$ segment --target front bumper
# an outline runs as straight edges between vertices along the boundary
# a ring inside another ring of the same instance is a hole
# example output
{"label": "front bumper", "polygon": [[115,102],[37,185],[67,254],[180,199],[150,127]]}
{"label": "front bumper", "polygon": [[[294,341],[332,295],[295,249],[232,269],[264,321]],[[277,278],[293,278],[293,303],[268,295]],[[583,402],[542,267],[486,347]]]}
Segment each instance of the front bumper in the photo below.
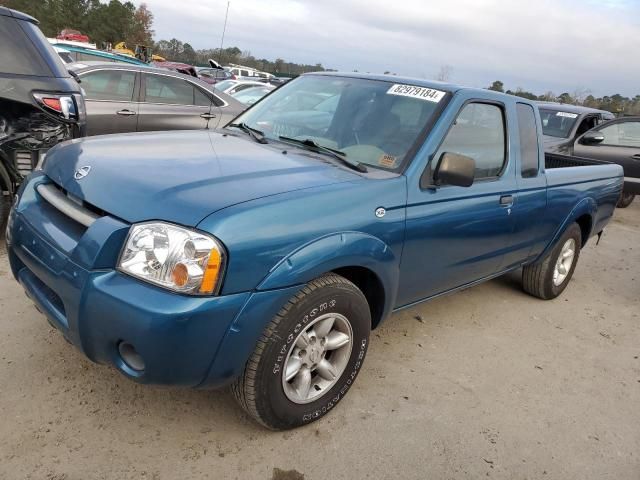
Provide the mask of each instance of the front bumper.
{"label": "front bumper", "polygon": [[[91,360],[112,365],[131,379],[143,383],[191,386],[222,386],[240,374],[264,327],[299,287],[261,292],[247,292],[217,297],[194,297],[176,294],[137,280],[106,266],[116,257],[129,226],[107,216],[97,221],[74,242],[61,234],[50,220],[45,206],[28,201],[35,193],[35,185],[27,185],[18,211],[12,211],[9,256],[12,272],[39,309],[56,328]],[[136,370],[123,360],[118,347],[121,342],[132,344],[144,361],[144,370]]]}

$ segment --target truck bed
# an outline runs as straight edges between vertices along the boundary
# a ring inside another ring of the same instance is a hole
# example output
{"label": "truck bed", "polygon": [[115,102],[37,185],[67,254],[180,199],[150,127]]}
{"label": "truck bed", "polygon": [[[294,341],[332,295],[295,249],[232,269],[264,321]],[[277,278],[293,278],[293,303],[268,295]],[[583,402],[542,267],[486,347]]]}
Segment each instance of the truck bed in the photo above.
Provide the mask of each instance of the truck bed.
{"label": "truck bed", "polygon": [[565,155],[554,153],[549,153],[545,152],[545,169],[547,170],[551,169],[586,166],[601,165],[609,165],[612,163],[609,162],[581,157]]}
{"label": "truck bed", "polygon": [[593,220],[591,234],[597,234],[602,230],[612,215],[623,184],[623,170],[619,165],[608,162],[580,157],[570,156],[551,153],[545,153],[545,172],[547,179],[547,197],[548,205],[553,206],[548,212],[549,218],[558,225],[567,217],[573,208],[582,203],[588,203]]}

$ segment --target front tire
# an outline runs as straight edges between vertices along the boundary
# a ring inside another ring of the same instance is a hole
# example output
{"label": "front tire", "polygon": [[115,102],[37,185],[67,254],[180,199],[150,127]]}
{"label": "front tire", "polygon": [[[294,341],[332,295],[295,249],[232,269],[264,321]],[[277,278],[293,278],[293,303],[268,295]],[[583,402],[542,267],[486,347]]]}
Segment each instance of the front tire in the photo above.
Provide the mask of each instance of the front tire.
{"label": "front tire", "polygon": [[577,264],[582,244],[581,230],[578,223],[574,223],[567,228],[554,247],[540,260],[536,263],[524,266],[522,276],[523,289],[528,293],[539,298],[547,300],[555,298],[562,293],[570,281]]}
{"label": "front tire", "polygon": [[371,319],[368,303],[362,292],[350,281],[336,274],[328,274],[309,282],[288,302],[266,327],[245,367],[243,374],[232,384],[233,395],[245,411],[257,421],[268,428],[278,430],[294,428],[317,420],[326,414],[342,399],[353,384],[362,365],[368,347]]}
{"label": "front tire", "polygon": [[627,193],[623,192],[620,197],[617,203],[617,208],[627,208],[633,201],[635,197],[635,194],[631,193]]}

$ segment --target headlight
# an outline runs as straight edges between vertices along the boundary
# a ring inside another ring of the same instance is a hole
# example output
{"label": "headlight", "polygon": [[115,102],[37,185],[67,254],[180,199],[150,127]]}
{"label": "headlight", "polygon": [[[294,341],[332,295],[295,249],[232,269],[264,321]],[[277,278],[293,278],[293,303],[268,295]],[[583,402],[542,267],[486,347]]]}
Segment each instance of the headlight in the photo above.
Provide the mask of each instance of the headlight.
{"label": "headlight", "polygon": [[214,238],[204,233],[171,224],[154,222],[132,225],[118,263],[118,270],[129,275],[177,292],[194,295],[206,295],[218,292],[224,268],[225,256],[223,246]]}

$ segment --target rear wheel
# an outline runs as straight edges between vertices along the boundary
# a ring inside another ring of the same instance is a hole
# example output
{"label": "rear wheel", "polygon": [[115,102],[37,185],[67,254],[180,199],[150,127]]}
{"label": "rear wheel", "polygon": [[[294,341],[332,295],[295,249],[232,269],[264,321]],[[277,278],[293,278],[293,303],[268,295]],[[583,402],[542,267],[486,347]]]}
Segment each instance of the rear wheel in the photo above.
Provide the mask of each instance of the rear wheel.
{"label": "rear wheel", "polygon": [[627,208],[633,201],[635,197],[635,194],[631,193],[627,193],[623,192],[620,197],[617,204],[617,208]]}
{"label": "rear wheel", "polygon": [[363,362],[367,351],[371,321],[369,306],[363,294],[353,283],[338,275],[328,274],[310,282],[284,306],[265,329],[242,374],[232,386],[233,395],[247,413],[260,423],[271,429],[289,429],[315,421],[330,411],[345,395],[354,382]]}
{"label": "rear wheel", "polygon": [[562,293],[571,279],[577,264],[582,244],[581,239],[581,229],[577,223],[572,223],[565,231],[555,246],[539,261],[534,264],[523,266],[522,282],[524,290],[528,293],[542,299],[554,299]]}

